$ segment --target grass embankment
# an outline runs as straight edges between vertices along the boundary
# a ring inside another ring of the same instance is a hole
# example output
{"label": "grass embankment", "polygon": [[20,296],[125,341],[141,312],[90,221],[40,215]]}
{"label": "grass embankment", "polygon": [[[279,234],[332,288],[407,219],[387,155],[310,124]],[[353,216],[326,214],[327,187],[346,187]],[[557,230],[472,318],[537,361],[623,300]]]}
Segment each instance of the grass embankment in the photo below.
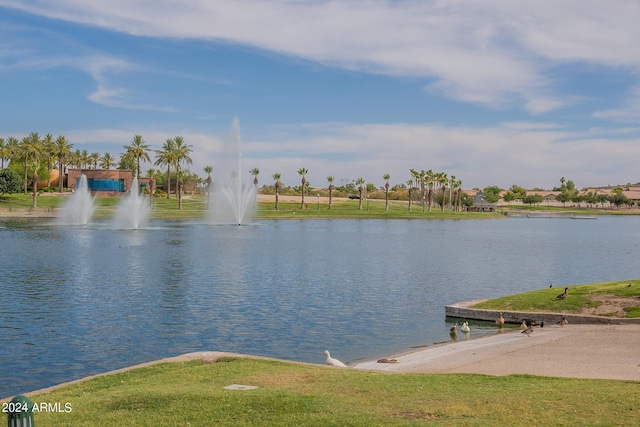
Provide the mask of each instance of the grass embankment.
{"label": "grass embankment", "polygon": [[[640,317],[640,280],[627,280],[623,281],[606,282],[568,286],[568,297],[558,300],[556,296],[564,291],[564,288],[549,288],[501,297],[484,301],[474,305],[470,308],[511,311],[568,313],[577,314],[589,309],[598,307],[607,303],[607,298],[616,300],[618,304],[625,305],[624,310],[625,316],[616,316],[621,317],[635,318]],[[615,316],[610,311],[600,314],[606,316]]]}
{"label": "grass embankment", "polygon": [[[420,424],[482,426],[495,424],[515,426],[546,425],[635,425],[640,416],[640,389],[635,381],[566,379],[521,375],[501,377],[455,374],[430,375],[420,374],[387,374],[274,361],[240,358],[228,358],[216,363],[204,363],[200,361],[163,363],[69,385],[51,392],[30,397],[35,402],[71,404],[71,413],[35,413],[35,425],[60,426],[116,426],[129,425],[162,426],[187,425],[198,426],[221,425],[246,426],[336,426],[409,425]],[[227,390],[223,388],[232,384],[259,386],[254,390]]]}
{"label": "grass embankment", "polygon": [[[248,218],[259,219],[301,219],[310,218],[317,219],[336,218],[359,219],[371,218],[388,219],[461,219],[498,218],[502,216],[492,213],[452,212],[446,208],[443,213],[440,208],[424,209],[420,205],[414,204],[411,211],[408,210],[408,202],[390,201],[388,211],[385,211],[385,200],[371,200],[363,202],[362,210],[360,210],[358,200],[333,200],[332,210],[328,208],[328,201],[318,203],[312,196],[301,210],[301,202],[279,202],[279,211],[275,211],[275,202],[258,202],[257,208],[248,214]],[[182,210],[178,206],[178,200],[174,197],[170,198],[156,197],[153,202],[154,208],[150,215],[151,219],[203,219],[207,217],[206,200],[205,196],[190,196],[183,199]],[[0,210],[26,214],[32,211],[32,197],[24,194],[13,194],[0,197]],[[113,216],[122,197],[101,197],[94,198],[95,213],[94,219],[107,219]],[[55,217],[55,211],[71,194],[67,193],[62,196],[48,194],[38,197],[36,211]]]}

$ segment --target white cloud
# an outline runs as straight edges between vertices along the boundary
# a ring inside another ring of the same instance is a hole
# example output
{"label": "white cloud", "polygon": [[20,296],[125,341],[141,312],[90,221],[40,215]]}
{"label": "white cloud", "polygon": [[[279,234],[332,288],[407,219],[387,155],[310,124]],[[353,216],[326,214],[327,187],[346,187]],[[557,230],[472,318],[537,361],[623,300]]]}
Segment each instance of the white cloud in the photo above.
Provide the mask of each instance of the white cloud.
{"label": "white cloud", "polygon": [[566,104],[566,96],[554,94],[554,83],[546,74],[556,65],[582,63],[608,67],[626,67],[637,70],[640,65],[640,54],[635,45],[640,36],[640,10],[635,2],[586,2],[577,0],[520,2],[489,0],[473,2],[451,1],[315,1],[311,2],[283,1],[274,2],[225,0],[209,1],[163,1],[153,5],[153,13],[148,13],[149,2],[125,0],[98,0],[94,1],[62,0],[53,3],[42,0],[23,1],[0,0],[0,4],[51,18],[97,26],[115,31],[154,37],[193,38],[248,45],[333,66],[373,73],[423,78],[428,89],[462,101],[501,107],[516,104],[535,114],[551,111]]}
{"label": "white cloud", "polygon": [[607,119],[619,122],[631,122],[636,123],[640,121],[640,86],[633,87],[629,96],[622,107],[617,109],[598,111],[593,114],[593,117],[601,119]]}
{"label": "white cloud", "polygon": [[[389,124],[385,125],[325,124],[307,124],[300,127],[278,128],[274,138],[266,128],[262,140],[242,140],[244,165],[249,180],[249,168],[260,168],[260,184],[270,184],[273,173],[280,172],[285,185],[298,185],[300,180],[297,170],[303,166],[309,170],[308,179],[313,187],[327,186],[326,176],[334,175],[337,185],[361,177],[378,186],[383,185],[382,175],[389,172],[392,184],[403,183],[410,178],[409,169],[441,171],[461,179],[465,188],[495,185],[507,188],[514,184],[530,188],[536,187],[551,188],[558,185],[561,175],[571,179],[580,187],[638,182],[636,160],[639,156],[638,129],[629,129],[629,134],[613,135],[598,129],[582,132],[569,131],[553,123],[531,122],[506,122],[495,126],[485,127],[452,127],[436,125]],[[216,165],[228,137],[190,132],[178,132],[151,128],[130,130],[100,129],[62,132],[75,147],[119,155],[136,134],[141,134],[152,149],[160,149],[165,140],[180,134],[192,147],[193,164],[187,167],[202,176],[205,165]],[[142,165],[145,170],[153,166],[152,162]],[[318,129],[326,130],[324,134],[318,134]]]}

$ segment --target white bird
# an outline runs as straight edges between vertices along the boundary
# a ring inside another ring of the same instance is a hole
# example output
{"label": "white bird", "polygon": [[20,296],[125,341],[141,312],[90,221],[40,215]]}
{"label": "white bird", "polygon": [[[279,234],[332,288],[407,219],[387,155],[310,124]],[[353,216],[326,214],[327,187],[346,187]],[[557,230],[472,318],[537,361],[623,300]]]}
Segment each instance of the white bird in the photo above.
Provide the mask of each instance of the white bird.
{"label": "white bird", "polygon": [[340,367],[346,367],[348,366],[339,360],[331,357],[330,352],[326,349],[323,353],[327,356],[326,360],[326,364],[328,365]]}
{"label": "white bird", "polygon": [[461,331],[466,333],[470,332],[470,328],[468,322],[466,321],[462,324],[461,329]]}

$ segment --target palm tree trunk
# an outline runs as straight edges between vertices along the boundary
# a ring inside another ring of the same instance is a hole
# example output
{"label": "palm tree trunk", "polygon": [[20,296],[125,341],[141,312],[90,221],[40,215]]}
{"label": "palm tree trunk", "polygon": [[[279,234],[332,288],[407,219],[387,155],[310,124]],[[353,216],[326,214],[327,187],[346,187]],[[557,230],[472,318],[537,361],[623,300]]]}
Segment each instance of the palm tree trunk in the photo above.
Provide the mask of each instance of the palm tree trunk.
{"label": "palm tree trunk", "polygon": [[385,211],[388,211],[389,207],[388,196],[389,184],[388,181],[385,185]]}
{"label": "palm tree trunk", "polygon": [[178,200],[179,210],[183,209],[182,208],[182,188],[181,183],[179,169],[180,171],[179,164],[177,164],[176,171],[177,178],[176,179],[176,189]]}
{"label": "palm tree trunk", "polygon": [[166,182],[167,184],[167,197],[169,200],[170,196],[170,165],[168,165],[167,178]]}
{"label": "palm tree trunk", "polygon": [[34,172],[33,179],[33,200],[32,207],[35,208],[37,207],[37,190],[38,176],[37,172]]}
{"label": "palm tree trunk", "polygon": [[332,195],[333,187],[332,183],[329,187],[329,211],[332,207]]}
{"label": "palm tree trunk", "polygon": [[64,172],[63,174],[64,169],[63,162],[63,158],[59,156],[58,160],[59,174],[59,192],[61,193],[63,192]]}
{"label": "palm tree trunk", "polygon": [[28,167],[28,156],[25,155],[25,161],[24,168],[25,166],[24,177],[24,195],[28,194],[27,193],[28,181],[27,182],[28,177],[27,173]]}

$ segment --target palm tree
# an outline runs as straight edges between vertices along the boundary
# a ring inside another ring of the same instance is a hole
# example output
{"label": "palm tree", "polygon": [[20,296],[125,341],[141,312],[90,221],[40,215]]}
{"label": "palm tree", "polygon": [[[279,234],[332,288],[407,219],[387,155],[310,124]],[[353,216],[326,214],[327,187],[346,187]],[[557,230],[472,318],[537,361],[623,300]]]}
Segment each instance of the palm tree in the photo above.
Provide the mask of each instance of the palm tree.
{"label": "palm tree", "polygon": [[460,212],[462,209],[461,210],[462,192],[462,181],[460,180],[456,180],[454,184],[455,184],[456,190],[455,196],[456,202],[455,201],[456,207],[457,205],[456,211]]}
{"label": "palm tree", "polygon": [[412,194],[413,180],[410,179],[406,181],[406,182],[408,189],[408,195],[409,203],[408,207],[410,213],[412,209]]}
{"label": "palm tree", "polygon": [[388,193],[389,191],[389,184],[390,174],[386,173],[383,176],[384,181],[385,179],[385,210],[388,211],[389,207]]}
{"label": "palm tree", "polygon": [[135,135],[129,145],[123,147],[126,151],[125,155],[135,159],[136,163],[136,176],[139,181],[140,175],[140,160],[150,161],[149,153],[152,149],[145,142],[141,135]]}
{"label": "palm tree", "polygon": [[89,155],[88,150],[84,149],[85,150],[81,150],[79,158],[80,167],[83,169],[87,169],[88,168],[89,160]]}
{"label": "palm tree", "polygon": [[257,205],[258,185],[258,175],[260,171],[259,168],[254,168],[249,171],[249,173],[254,177],[253,181],[255,192],[254,209],[257,209]]}
{"label": "palm tree", "polygon": [[167,176],[166,180],[167,188],[167,198],[170,198],[170,194],[171,178],[170,176],[171,166],[176,163],[176,159],[175,142],[173,138],[168,138],[163,145],[161,150],[156,150],[156,160],[153,165],[160,166],[167,166]]}
{"label": "palm tree", "polygon": [[447,174],[443,172],[442,171],[439,175],[438,181],[441,186],[442,192],[441,211],[444,212],[445,202],[446,189],[448,181]]}
{"label": "palm tree", "polygon": [[426,178],[428,189],[428,194],[427,198],[428,210],[429,214],[431,211],[431,207],[433,203],[433,198],[434,178],[434,174],[432,170],[431,169],[426,172]]}
{"label": "palm tree", "polygon": [[116,158],[111,155],[111,153],[107,152],[100,158],[100,167],[103,169],[111,169],[116,163]]}
{"label": "palm tree", "polygon": [[0,151],[1,169],[4,169],[5,160],[9,160],[11,157],[11,148],[9,144],[4,138],[0,138]]}
{"label": "palm tree", "polygon": [[73,148],[73,144],[69,144],[65,136],[59,135],[54,144],[54,153],[57,158],[58,163],[59,175],[59,192],[62,193],[63,191],[64,178],[65,160],[70,158],[72,155],[71,149]]}
{"label": "palm tree", "polygon": [[20,142],[17,138],[13,137],[8,137],[6,141],[5,157],[3,157],[3,169],[4,167],[4,160],[10,161],[16,156],[19,151],[19,146]]}
{"label": "palm tree", "polygon": [[281,174],[277,172],[272,175],[272,177],[275,182],[275,210],[278,211],[279,209],[279,192],[281,185],[280,178],[281,180]]}
{"label": "palm tree", "polygon": [[70,164],[74,167],[78,169],[81,169],[82,165],[81,164],[81,160],[80,160],[82,155],[81,151],[78,147],[78,149],[74,150],[70,157]]}
{"label": "palm tree", "polygon": [[449,201],[448,206],[451,211],[452,208],[452,192],[456,177],[455,175],[451,175],[449,182]]}
{"label": "palm tree", "polygon": [[301,209],[304,209],[304,200],[305,196],[306,184],[307,180],[306,179],[306,175],[309,171],[305,168],[300,168],[297,172],[298,172],[298,174],[302,176],[301,183],[302,183],[301,188],[302,197],[301,200]]}
{"label": "palm tree", "polygon": [[51,188],[51,173],[55,147],[54,146],[53,136],[51,134],[47,134],[42,141],[43,153],[46,157],[47,165],[47,171],[48,179],[47,186]]}
{"label": "palm tree", "polygon": [[356,179],[355,183],[358,187],[359,195],[359,210],[362,210],[363,193],[365,180],[361,177],[360,177]]}
{"label": "palm tree", "polygon": [[33,189],[32,198],[32,207],[35,208],[37,207],[37,193],[38,175],[37,171],[39,167],[37,160],[33,165],[32,184],[32,191]]}
{"label": "palm tree", "polygon": [[192,164],[192,160],[189,155],[192,151],[192,146],[184,143],[184,138],[181,136],[177,136],[173,138],[175,143],[176,175],[177,175],[176,180],[178,199],[179,209],[182,210],[182,186],[180,185],[182,181],[180,178],[180,165],[183,161],[188,164]]}
{"label": "palm tree", "polygon": [[332,194],[334,187],[334,183],[333,185],[334,180],[334,176],[330,175],[331,176],[327,176],[327,180],[329,184],[328,188],[329,192],[329,209],[333,208],[332,207]]}
{"label": "palm tree", "polygon": [[205,174],[206,172],[207,174],[207,178],[206,182],[207,184],[206,190],[207,194],[207,209],[209,209],[210,195],[211,190],[212,180],[211,174],[213,170],[213,166],[212,165],[208,165],[204,167]]}
{"label": "palm tree", "polygon": [[89,163],[93,168],[93,169],[97,169],[98,165],[98,164],[100,161],[101,157],[100,153],[96,152],[92,152],[88,157]]}
{"label": "palm tree", "polygon": [[37,132],[33,132],[28,136],[24,137],[21,141],[19,145],[18,157],[24,161],[24,194],[27,195],[28,177],[28,161],[32,158],[37,162],[38,157],[42,150],[42,144],[39,136]]}

